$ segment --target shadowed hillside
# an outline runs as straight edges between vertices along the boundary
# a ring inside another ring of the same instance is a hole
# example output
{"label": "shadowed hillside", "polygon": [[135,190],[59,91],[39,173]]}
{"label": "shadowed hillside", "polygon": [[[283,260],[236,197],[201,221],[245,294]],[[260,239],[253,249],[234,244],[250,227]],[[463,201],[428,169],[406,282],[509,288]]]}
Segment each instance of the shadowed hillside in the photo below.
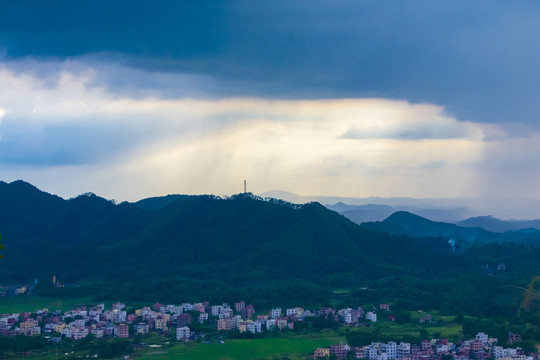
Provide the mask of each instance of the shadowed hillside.
{"label": "shadowed hillside", "polygon": [[[297,205],[274,199],[264,200],[250,194],[239,194],[226,199],[213,196],[170,195],[166,197],[146,199],[133,204],[127,203],[116,204],[93,194],[86,194],[67,200],[45,193],[21,180],[10,184],[0,183],[0,199],[3,205],[0,215],[0,227],[4,235],[6,259],[3,263],[2,282],[28,278],[56,276],[70,282],[108,279],[127,280],[177,276],[245,284],[291,278],[297,278],[320,284],[340,283],[406,273],[421,274],[432,260],[452,264],[460,261],[447,252],[435,252],[418,240],[366,230],[338,214],[317,203]],[[445,272],[456,267],[450,266],[440,269]],[[429,275],[436,275],[440,271],[432,271]]]}

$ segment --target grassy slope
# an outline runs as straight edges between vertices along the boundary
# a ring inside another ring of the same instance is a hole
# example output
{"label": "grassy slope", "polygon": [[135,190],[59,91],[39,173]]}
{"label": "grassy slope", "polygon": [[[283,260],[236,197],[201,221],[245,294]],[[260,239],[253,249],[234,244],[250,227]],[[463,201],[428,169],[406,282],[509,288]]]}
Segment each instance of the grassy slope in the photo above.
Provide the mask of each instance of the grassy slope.
{"label": "grassy slope", "polygon": [[47,308],[51,311],[60,310],[64,311],[72,309],[78,306],[87,305],[91,304],[95,305],[95,301],[92,301],[91,298],[67,298],[63,299],[55,298],[32,296],[20,296],[13,298],[0,298],[0,314],[11,313],[15,313],[23,311],[35,311],[39,309]]}
{"label": "grassy slope", "polygon": [[147,351],[137,359],[144,360],[163,360],[176,359],[197,360],[201,359],[232,360],[269,359],[276,357],[280,357],[287,356],[291,359],[300,359],[312,354],[317,347],[325,347],[346,340],[333,333],[325,335],[301,336],[292,336],[289,338],[274,338],[247,340],[228,340],[223,344],[211,344],[181,343],[165,350],[154,349]]}

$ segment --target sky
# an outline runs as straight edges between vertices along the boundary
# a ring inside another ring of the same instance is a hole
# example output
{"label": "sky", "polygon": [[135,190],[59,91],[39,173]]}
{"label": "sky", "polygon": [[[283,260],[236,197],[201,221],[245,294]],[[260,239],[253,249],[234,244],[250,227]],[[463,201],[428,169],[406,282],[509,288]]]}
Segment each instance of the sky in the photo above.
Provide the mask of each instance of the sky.
{"label": "sky", "polygon": [[122,201],[174,193],[223,195],[242,192],[244,178],[254,194],[279,189],[299,194],[356,197],[472,198],[540,201],[540,3],[533,1],[322,1],[87,1],[22,1],[0,0],[0,181],[26,180],[43,190],[68,198],[87,192]]}

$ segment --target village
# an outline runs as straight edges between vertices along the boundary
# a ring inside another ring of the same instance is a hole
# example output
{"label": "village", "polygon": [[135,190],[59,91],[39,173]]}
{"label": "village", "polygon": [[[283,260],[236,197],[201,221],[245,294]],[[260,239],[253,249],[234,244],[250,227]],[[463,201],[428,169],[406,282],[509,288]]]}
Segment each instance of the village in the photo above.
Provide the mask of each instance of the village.
{"label": "village", "polygon": [[[538,353],[533,356],[526,356],[525,352],[520,347],[512,348],[504,348],[501,346],[497,346],[498,339],[490,337],[486,334],[481,332],[476,334],[475,339],[467,340],[463,341],[459,344],[454,344],[445,339],[440,339],[422,340],[420,344],[412,344],[404,342],[397,343],[391,341],[387,343],[374,342],[369,345],[362,347],[355,347],[344,344],[340,344],[332,345],[328,348],[317,348],[314,353],[314,359],[325,359],[333,356],[338,359],[346,359],[350,358],[376,360],[391,360],[395,359],[406,360],[431,360],[452,359],[457,360],[480,359],[494,359],[531,360],[538,357]],[[509,333],[509,342],[512,343],[521,339],[518,334]]]}
{"label": "village", "polygon": [[[194,324],[204,324],[213,327],[216,331],[258,334],[273,331],[289,331],[294,329],[295,325],[311,317],[321,317],[338,322],[343,326],[353,327],[376,323],[378,314],[384,315],[386,320],[395,322],[395,316],[391,314],[389,304],[382,304],[365,309],[364,307],[336,309],[325,306],[315,311],[297,307],[284,309],[275,307],[266,313],[257,314],[254,306],[240,301],[231,306],[226,303],[211,306],[209,302],[185,303],[178,305],[155,303],[150,307],[132,308],[128,309],[124,303],[116,302],[108,310],[103,303],[92,307],[80,307],[63,312],[44,309],[35,311],[0,315],[0,336],[29,336],[42,334],[51,342],[59,343],[66,339],[77,341],[91,335],[96,338],[113,338],[126,339],[151,333],[166,335],[174,330],[177,341],[200,341],[205,334],[192,331]],[[454,344],[445,339],[422,340],[420,344],[414,344],[402,342],[374,343],[363,347],[357,347],[341,344],[316,349],[313,356],[316,360],[330,357],[339,359],[352,358],[375,360],[439,360],[452,358],[457,360],[478,359],[501,359],[524,360],[530,359],[521,348],[505,348],[497,345],[498,341],[483,333],[478,333],[475,339],[462,341],[458,344]],[[509,333],[508,343],[512,344],[521,340],[520,334]],[[431,315],[424,315],[417,320],[421,323],[432,322]]]}
{"label": "village", "polygon": [[[247,332],[255,334],[273,330],[294,329],[295,322],[302,321],[308,317],[329,317],[346,325],[356,325],[362,321],[377,322],[376,308],[364,312],[364,307],[337,309],[324,307],[316,311],[312,311],[297,307],[285,309],[273,308],[266,314],[257,314],[253,305],[246,305],[244,301],[234,303],[233,307],[225,303],[218,305],[211,305],[207,302],[187,303],[176,305],[156,303],[151,307],[139,308],[128,314],[125,303],[114,303],[110,309],[105,309],[104,303],[90,308],[81,307],[64,312],[45,309],[34,311],[0,315],[0,335],[5,336],[48,334],[51,341],[59,342],[64,338],[77,341],[91,334],[98,338],[107,337],[128,338],[132,335],[145,334],[152,332],[165,333],[172,327],[176,327],[176,339],[184,341],[195,340],[201,335],[192,333],[189,325],[196,321],[200,324],[210,323],[215,325],[216,330]],[[379,309],[389,311],[389,304],[380,304]],[[431,317],[427,315],[419,321],[431,321]],[[389,315],[389,319],[395,319],[394,315]]]}

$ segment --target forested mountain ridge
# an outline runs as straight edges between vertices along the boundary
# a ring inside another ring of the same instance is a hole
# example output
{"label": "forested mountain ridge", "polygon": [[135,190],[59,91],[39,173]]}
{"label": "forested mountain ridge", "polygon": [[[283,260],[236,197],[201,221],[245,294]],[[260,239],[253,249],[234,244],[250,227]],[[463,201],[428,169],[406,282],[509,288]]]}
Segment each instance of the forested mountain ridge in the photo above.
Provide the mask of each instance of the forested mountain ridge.
{"label": "forested mountain ridge", "polygon": [[[317,203],[298,205],[274,199],[263,199],[248,193],[222,198],[210,195],[173,195],[117,204],[90,193],[68,200],[43,192],[28,183],[17,181],[9,184],[0,181],[0,225],[5,257],[0,263],[0,282],[5,284],[37,278],[48,284],[54,274],[61,283],[74,283],[92,286],[90,294],[106,294],[115,298],[162,299],[183,296],[224,296],[228,291],[267,299],[286,296],[288,300],[303,299],[328,299],[328,289],[357,287],[369,284],[387,284],[387,279],[408,278],[401,286],[391,280],[393,291],[404,286],[408,289],[424,287],[427,282],[437,284],[442,279],[456,279],[467,275],[481,276],[498,263],[507,262],[511,274],[518,274],[523,285],[536,268],[537,249],[528,249],[512,244],[476,247],[454,254],[445,237],[439,236],[426,237],[420,230],[426,225],[445,228],[448,224],[434,224],[428,220],[401,213],[395,214],[381,224],[377,223],[371,228],[358,225]],[[410,233],[394,231],[398,223],[403,228],[409,227]]]}
{"label": "forested mountain ridge", "polygon": [[317,203],[296,205],[273,199],[266,201],[250,194],[241,194],[225,199],[214,196],[174,195],[131,203],[116,204],[93,194],[86,194],[67,200],[41,191],[31,185],[21,181],[0,184],[0,225],[6,244],[3,281],[16,278],[58,275],[73,281],[103,277],[138,278],[170,275],[176,271],[184,275],[227,279],[231,278],[258,281],[262,278],[299,277],[318,282],[327,282],[340,276],[372,278],[400,273],[420,271],[423,266],[415,263],[419,257],[447,257],[446,261],[455,262],[446,252],[435,252],[414,239],[402,238],[364,229],[338,214]]}
{"label": "forested mountain ridge", "polygon": [[381,222],[367,222],[360,225],[363,227],[375,231],[387,232],[391,234],[402,235],[419,238],[432,238],[437,237],[449,240],[453,240],[463,248],[467,248],[474,244],[505,243],[522,243],[535,246],[540,245],[540,230],[534,229],[529,229],[513,231],[507,231],[503,233],[489,231],[479,227],[466,227],[448,223],[432,221],[411,213],[403,211],[399,211],[394,213]]}

